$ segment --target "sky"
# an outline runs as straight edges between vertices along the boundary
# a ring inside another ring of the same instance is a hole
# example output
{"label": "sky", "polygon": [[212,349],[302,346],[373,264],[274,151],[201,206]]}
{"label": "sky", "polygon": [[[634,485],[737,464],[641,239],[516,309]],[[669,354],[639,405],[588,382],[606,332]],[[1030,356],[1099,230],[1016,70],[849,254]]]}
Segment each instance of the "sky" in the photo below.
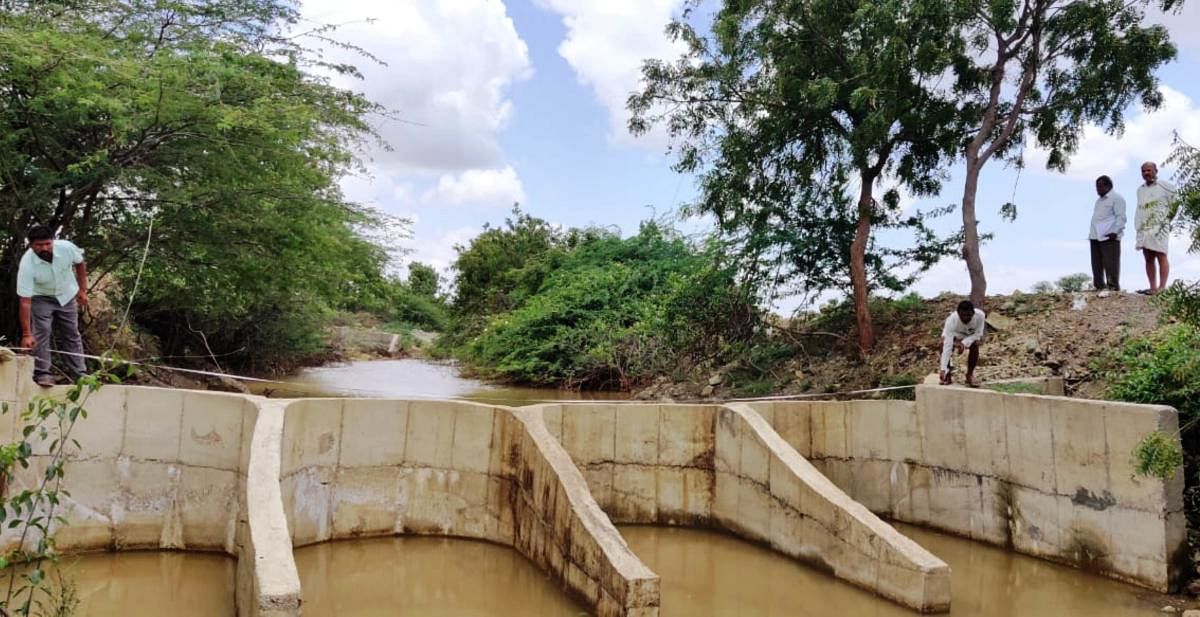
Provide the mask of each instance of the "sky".
{"label": "sky", "polygon": [[[386,4],[358,0],[303,0],[303,14],[312,22],[340,24],[336,37],[362,47],[385,64],[357,59],[364,79],[341,82],[393,110],[393,117],[374,119],[386,147],[369,144],[362,153],[367,171],[342,181],[347,197],[413,221],[406,259],[423,261],[446,273],[455,258],[454,246],[468,243],[486,224],[501,225],[517,201],[524,211],[563,226],[599,225],[631,235],[644,219],[670,215],[696,196],[696,178],[673,172],[666,136],[659,130],[635,139],[626,130],[625,98],[638,87],[640,66],[645,58],[676,58],[680,50],[664,35],[664,26],[682,7],[682,0],[410,0]],[[1174,171],[1165,165],[1174,131],[1193,144],[1200,144],[1200,4],[1191,1],[1181,14],[1150,17],[1167,25],[1179,49],[1178,59],[1158,72],[1166,103],[1153,114],[1135,106],[1127,110],[1125,131],[1119,137],[1088,127],[1066,174],[1044,170],[1045,156],[1030,145],[1023,171],[995,162],[984,168],[977,204],[980,231],[995,234],[981,251],[991,293],[1007,293],[1077,272],[1091,272],[1087,237],[1097,175],[1108,174],[1127,203],[1131,222],[1142,160],[1159,161],[1163,180]],[[923,295],[970,291],[963,261],[949,258],[933,268],[913,288]],[[1135,252],[1132,222],[1123,237],[1121,281],[1126,290],[1146,287],[1141,255]],[[1171,247],[1172,277],[1200,279],[1200,255],[1188,254],[1184,238],[1174,238]],[[942,195],[905,204],[922,209],[960,202],[963,176],[960,165],[950,167]],[[936,229],[948,234],[961,226],[960,212],[933,222]],[[1016,222],[1001,220],[999,207],[1010,200],[1019,206]],[[688,231],[703,232],[704,220],[684,223]]]}

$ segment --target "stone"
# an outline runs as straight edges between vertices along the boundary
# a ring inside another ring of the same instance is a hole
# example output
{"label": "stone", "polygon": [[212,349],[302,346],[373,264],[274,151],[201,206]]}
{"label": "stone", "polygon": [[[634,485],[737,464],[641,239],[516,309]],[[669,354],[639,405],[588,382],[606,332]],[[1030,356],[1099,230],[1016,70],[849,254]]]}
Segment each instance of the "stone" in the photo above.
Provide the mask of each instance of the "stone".
{"label": "stone", "polygon": [[1168,613],[1173,613],[1177,612],[1177,610],[1174,606],[1168,605],[1166,605],[1162,607],[1161,612]]}
{"label": "stone", "polygon": [[1005,331],[1011,329],[1013,325],[1012,319],[995,313],[991,314],[987,315],[986,322],[987,325],[992,327],[993,330],[1000,331]]}
{"label": "stone", "polygon": [[716,373],[711,376],[708,381],[708,385],[712,386],[716,386],[721,384],[723,380],[723,377],[720,373]]}
{"label": "stone", "polygon": [[715,390],[712,385],[706,385],[701,391],[701,397],[705,398],[710,397],[714,394]]}
{"label": "stone", "polygon": [[1200,609],[1189,609],[1182,612],[1182,617],[1200,617]]}

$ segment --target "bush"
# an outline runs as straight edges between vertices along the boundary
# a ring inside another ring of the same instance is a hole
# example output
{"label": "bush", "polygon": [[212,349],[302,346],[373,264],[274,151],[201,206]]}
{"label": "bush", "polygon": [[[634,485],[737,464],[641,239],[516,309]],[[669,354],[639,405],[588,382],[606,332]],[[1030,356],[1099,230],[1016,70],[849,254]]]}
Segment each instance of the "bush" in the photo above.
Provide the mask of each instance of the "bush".
{"label": "bush", "polygon": [[1056,289],[1054,285],[1048,281],[1040,281],[1032,286],[1032,292],[1035,294],[1047,294],[1055,292]]}
{"label": "bush", "polygon": [[1176,325],[1167,327],[1147,336],[1129,340],[1104,362],[1110,381],[1108,396],[1116,400],[1139,403],[1171,405],[1179,411],[1182,423],[1191,424],[1200,412],[1200,330],[1190,325]]}
{"label": "bush", "polygon": [[460,314],[451,328],[469,328],[484,324],[482,331],[458,346],[454,352],[483,375],[516,382],[577,388],[629,388],[682,366],[709,360],[754,333],[755,313],[730,269],[721,266],[712,247],[693,247],[674,232],[654,224],[644,224],[637,236],[624,240],[612,234],[592,233],[538,265],[541,283],[532,294],[507,295],[508,300],[521,297],[515,309],[487,315]]}
{"label": "bush", "polygon": [[[1200,433],[1197,429],[1197,420],[1200,416],[1200,329],[1187,323],[1164,328],[1150,335],[1130,340],[1103,360],[1099,368],[1105,371],[1110,383],[1107,394],[1112,399],[1137,403],[1170,405],[1178,410],[1183,445],[1190,453],[1200,452]],[[1140,443],[1132,454],[1136,469],[1141,473],[1161,474],[1178,466],[1168,438],[1151,434]],[[1182,452],[1177,456],[1182,461]]]}
{"label": "bush", "polygon": [[1057,286],[1061,291],[1070,293],[1082,291],[1087,283],[1091,280],[1091,276],[1083,273],[1077,273],[1064,276],[1057,281]]}
{"label": "bush", "polygon": [[921,383],[915,375],[908,373],[889,375],[882,378],[877,387],[883,388],[894,387],[905,387],[902,389],[885,391],[879,393],[880,398],[898,400],[915,400],[916,385]]}

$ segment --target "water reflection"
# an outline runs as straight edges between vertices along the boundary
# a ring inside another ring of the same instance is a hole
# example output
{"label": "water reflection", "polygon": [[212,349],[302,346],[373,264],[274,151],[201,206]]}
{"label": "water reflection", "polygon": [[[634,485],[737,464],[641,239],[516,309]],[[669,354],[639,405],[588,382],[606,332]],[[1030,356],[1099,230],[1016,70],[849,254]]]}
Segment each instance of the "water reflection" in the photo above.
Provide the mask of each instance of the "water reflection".
{"label": "water reflection", "polygon": [[514,549],[493,544],[466,540],[422,537],[400,537],[328,543],[297,549],[295,555],[304,594],[303,612],[306,617],[375,617],[409,615],[426,617],[479,616],[575,617],[587,613]]}
{"label": "water reflection", "polygon": [[[659,617],[839,617],[847,615],[874,617],[911,617],[916,614],[765,549],[721,534],[687,529],[626,526],[620,529],[637,555],[662,578],[662,605]],[[980,544],[900,524],[899,529],[949,563],[952,569],[952,615],[964,617],[1056,617],[1066,616],[1109,617],[1159,614],[1154,603],[1139,598],[1135,588]]]}
{"label": "water reflection", "polygon": [[531,404],[542,401],[579,399],[594,400],[622,399],[626,397],[625,393],[605,392],[576,392],[551,389],[498,386],[460,376],[458,367],[452,364],[438,363],[415,359],[397,359],[354,362],[303,369],[295,375],[281,379],[288,384],[250,384],[254,392],[280,398],[327,396],[429,399],[462,398],[485,403],[516,406]]}

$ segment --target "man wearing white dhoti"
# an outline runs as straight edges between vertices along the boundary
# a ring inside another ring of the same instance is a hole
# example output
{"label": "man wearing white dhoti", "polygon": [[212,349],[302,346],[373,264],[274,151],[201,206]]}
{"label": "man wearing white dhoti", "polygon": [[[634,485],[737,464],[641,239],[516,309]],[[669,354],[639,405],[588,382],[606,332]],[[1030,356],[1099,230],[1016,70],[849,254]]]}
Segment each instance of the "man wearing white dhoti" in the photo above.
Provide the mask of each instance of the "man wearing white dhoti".
{"label": "man wearing white dhoti", "polygon": [[1137,188],[1137,208],[1135,217],[1136,243],[1135,248],[1143,252],[1149,288],[1137,292],[1146,295],[1152,295],[1165,288],[1169,274],[1168,249],[1170,226],[1178,204],[1176,190],[1171,186],[1158,180],[1156,163],[1146,162],[1141,167],[1141,173],[1144,183]]}

